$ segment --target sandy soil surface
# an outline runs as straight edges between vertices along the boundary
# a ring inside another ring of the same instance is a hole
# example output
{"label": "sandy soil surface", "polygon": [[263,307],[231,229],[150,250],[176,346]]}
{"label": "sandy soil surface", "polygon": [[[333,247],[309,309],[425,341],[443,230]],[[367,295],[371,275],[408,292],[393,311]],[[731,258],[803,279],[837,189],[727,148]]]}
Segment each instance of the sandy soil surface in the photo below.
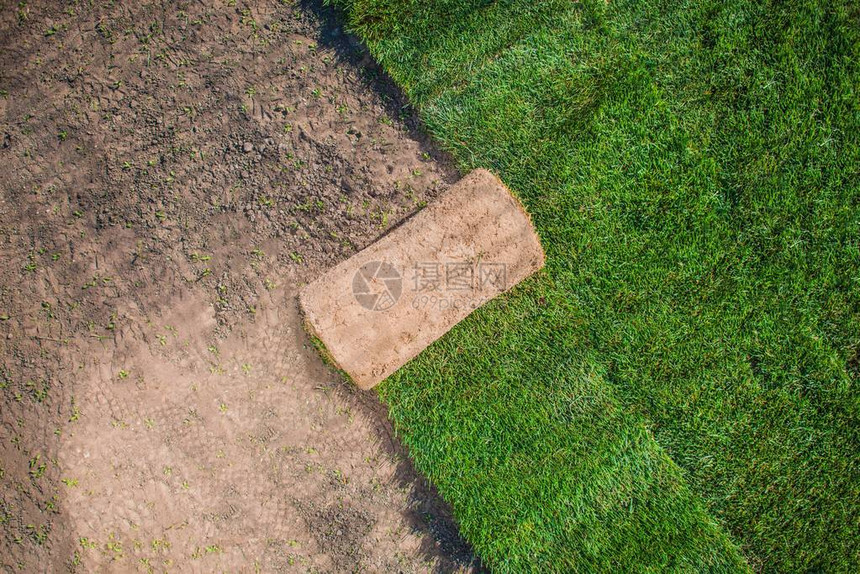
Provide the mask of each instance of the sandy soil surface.
{"label": "sandy soil surface", "polygon": [[288,571],[448,571],[478,567],[443,504],[413,470],[374,394],[356,391],[322,363],[301,328],[295,297],[299,288],[433,199],[456,177],[425,141],[408,109],[358,46],[319,5],[271,1],[27,2],[5,2],[0,15],[0,513],[0,566],[9,571]]}

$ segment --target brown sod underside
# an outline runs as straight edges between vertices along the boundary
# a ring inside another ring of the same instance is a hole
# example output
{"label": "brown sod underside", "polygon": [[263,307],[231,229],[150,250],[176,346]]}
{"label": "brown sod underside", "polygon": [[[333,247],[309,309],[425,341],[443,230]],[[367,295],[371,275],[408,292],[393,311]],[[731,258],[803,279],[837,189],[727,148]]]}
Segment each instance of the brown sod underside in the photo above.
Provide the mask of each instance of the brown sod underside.
{"label": "brown sod underside", "polygon": [[481,305],[511,288],[543,266],[544,256],[539,240],[522,205],[493,174],[485,170],[476,170],[457,183],[425,209],[378,241],[327,272],[302,290],[300,300],[311,333],[322,341],[327,356],[361,388],[370,389],[398,369]]}

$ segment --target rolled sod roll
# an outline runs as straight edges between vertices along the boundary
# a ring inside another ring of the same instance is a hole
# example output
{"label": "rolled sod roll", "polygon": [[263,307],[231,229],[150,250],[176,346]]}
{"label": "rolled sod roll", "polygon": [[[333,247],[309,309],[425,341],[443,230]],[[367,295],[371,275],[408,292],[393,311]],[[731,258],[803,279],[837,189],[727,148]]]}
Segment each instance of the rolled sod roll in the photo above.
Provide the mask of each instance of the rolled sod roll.
{"label": "rolled sod roll", "polygon": [[538,236],[524,207],[499,179],[487,170],[479,169],[468,174],[425,208],[366,248],[328,271],[301,290],[299,299],[308,332],[322,343],[324,353],[362,389],[370,389],[417,355],[482,304],[508,290],[543,267],[545,258]]}

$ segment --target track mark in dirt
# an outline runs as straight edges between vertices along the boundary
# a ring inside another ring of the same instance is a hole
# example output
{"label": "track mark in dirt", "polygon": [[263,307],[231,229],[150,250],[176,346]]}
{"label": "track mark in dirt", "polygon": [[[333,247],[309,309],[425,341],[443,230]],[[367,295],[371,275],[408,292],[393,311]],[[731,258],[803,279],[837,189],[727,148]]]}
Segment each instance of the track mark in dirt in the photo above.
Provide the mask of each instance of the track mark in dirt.
{"label": "track mark in dirt", "polygon": [[[66,494],[72,532],[88,541],[83,556],[97,563],[109,563],[127,555],[157,567],[168,567],[166,560],[198,562],[201,568],[233,571],[258,567],[268,572],[290,564],[304,569],[396,571],[414,565],[414,557],[421,555],[422,538],[410,524],[410,484],[402,479],[402,452],[381,439],[379,413],[368,410],[354,393],[320,362],[301,330],[293,293],[277,292],[261,305],[255,323],[237,328],[214,347],[199,335],[201,325],[214,325],[214,319],[200,304],[168,306],[159,317],[128,319],[143,335],[167,332],[166,340],[150,336],[151,344],[121,349],[84,369],[77,390],[81,418],[69,427],[59,450],[59,465],[73,485]],[[164,329],[164,321],[185,316],[174,329]],[[379,554],[377,548],[390,548],[391,553]]]}

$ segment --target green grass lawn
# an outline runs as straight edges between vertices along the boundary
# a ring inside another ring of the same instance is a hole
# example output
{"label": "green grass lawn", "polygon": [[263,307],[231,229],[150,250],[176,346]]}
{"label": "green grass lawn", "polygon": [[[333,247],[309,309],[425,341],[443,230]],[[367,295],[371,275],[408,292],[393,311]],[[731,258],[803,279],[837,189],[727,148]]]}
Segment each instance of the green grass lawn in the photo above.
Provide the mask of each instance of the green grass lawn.
{"label": "green grass lawn", "polygon": [[338,0],[350,25],[418,108],[428,128],[465,170],[484,166],[498,173],[530,210],[548,254],[546,271],[480,310],[381,386],[381,394],[415,462],[451,504],[465,534],[487,564],[501,571],[681,570],[860,571],[860,118],[860,6],[854,2],[415,0]]}

